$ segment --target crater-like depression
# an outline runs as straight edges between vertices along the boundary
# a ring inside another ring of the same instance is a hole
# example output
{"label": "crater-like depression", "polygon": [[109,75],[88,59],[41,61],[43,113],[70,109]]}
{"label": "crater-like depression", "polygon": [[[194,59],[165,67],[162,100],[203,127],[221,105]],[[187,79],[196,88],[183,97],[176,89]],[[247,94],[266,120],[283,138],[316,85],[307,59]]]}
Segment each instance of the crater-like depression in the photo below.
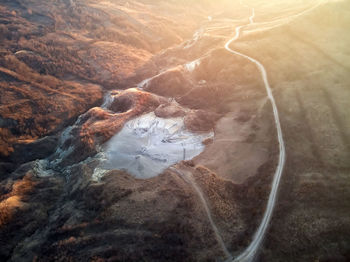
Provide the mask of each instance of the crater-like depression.
{"label": "crater-like depression", "polygon": [[113,169],[124,170],[138,178],[150,178],[158,175],[168,167],[182,160],[189,160],[200,154],[204,150],[205,146],[202,142],[207,139],[213,137],[213,132],[201,133],[193,133],[186,129],[184,123],[183,118],[159,118],[153,112],[138,117],[127,122],[119,133],[115,135],[104,145],[103,152],[104,158],[101,163],[100,170],[115,170]]}

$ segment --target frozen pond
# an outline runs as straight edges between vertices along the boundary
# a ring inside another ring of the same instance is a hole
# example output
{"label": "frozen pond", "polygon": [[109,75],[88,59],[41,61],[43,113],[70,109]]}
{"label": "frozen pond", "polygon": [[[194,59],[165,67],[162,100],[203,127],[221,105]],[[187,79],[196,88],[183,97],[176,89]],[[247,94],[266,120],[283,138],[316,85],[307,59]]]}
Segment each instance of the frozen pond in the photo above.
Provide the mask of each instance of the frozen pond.
{"label": "frozen pond", "polygon": [[105,158],[100,165],[103,170],[110,170],[115,169],[124,170],[138,178],[148,178],[153,177],[159,174],[168,167],[182,160],[189,160],[198,155],[205,149],[202,141],[213,136],[213,132],[207,133],[195,134],[185,129],[184,123],[182,118],[176,118],[166,119],[158,117],[152,112],[131,120],[124,125],[123,129],[109,140],[104,147],[104,152]]}

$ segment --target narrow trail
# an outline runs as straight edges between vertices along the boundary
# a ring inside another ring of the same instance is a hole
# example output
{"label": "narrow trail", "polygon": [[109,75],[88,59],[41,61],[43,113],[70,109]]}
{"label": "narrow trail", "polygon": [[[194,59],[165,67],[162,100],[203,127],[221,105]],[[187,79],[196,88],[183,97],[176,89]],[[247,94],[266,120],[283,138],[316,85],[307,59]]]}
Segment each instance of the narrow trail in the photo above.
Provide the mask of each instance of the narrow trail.
{"label": "narrow trail", "polygon": [[[262,220],[249,245],[244,251],[235,258],[230,254],[212,217],[210,209],[202,191],[201,190],[190,173],[186,174],[175,168],[170,168],[184,179],[187,183],[191,184],[195,191],[197,193],[204,208],[211,226],[215,234],[217,241],[226,257],[226,262],[250,262],[254,260],[261,246],[272,216],[276,201],[279,186],[285,163],[286,157],[285,145],[277,106],[269,83],[267,73],[265,68],[261,62],[249,56],[234,50],[229,46],[240,37],[242,28],[251,25],[263,25],[277,22],[273,21],[256,23],[254,22],[255,14],[255,9],[244,4],[241,0],[240,3],[244,6],[251,9],[252,14],[249,18],[249,23],[244,25],[237,26],[235,29],[235,35],[225,45],[225,49],[232,54],[240,56],[248,60],[256,65],[261,75],[267,94],[267,96],[272,106],[272,107],[279,146],[279,153],[278,164],[275,171],[267,204]],[[320,6],[322,1],[319,2],[319,3],[312,7],[297,14],[289,16],[285,18],[278,19],[284,21],[267,29],[275,28],[288,23],[294,19],[303,15],[311,11]],[[149,82],[155,78],[167,72],[167,70],[139,83],[137,87],[140,89],[148,85]],[[195,61],[199,61],[210,54],[211,50],[203,56]]]}
{"label": "narrow trail", "polygon": [[[257,60],[253,58],[234,50],[230,48],[230,45],[239,38],[241,29],[246,25],[236,27],[236,35],[225,44],[225,49],[231,53],[245,58],[254,63],[258,68],[261,74],[267,94],[272,106],[276,129],[278,138],[279,146],[279,158],[277,167],[275,172],[269,197],[267,205],[262,221],[254,235],[252,241],[248,247],[237,257],[234,260],[231,258],[226,261],[243,262],[253,261],[261,245],[263,240],[270,221],[271,219],[277,196],[277,194],[281,177],[285,163],[286,156],[285,149],[285,144],[283,139],[283,135],[280,122],[278,110],[275,101],[268,79],[266,70],[264,66]],[[252,14],[249,18],[250,23],[247,25],[253,24],[255,15],[255,10],[256,9],[252,8]]]}
{"label": "narrow trail", "polygon": [[211,212],[206,200],[202,191],[195,181],[193,177],[191,172],[186,172],[186,174],[183,170],[181,171],[175,168],[171,168],[171,170],[175,171],[178,175],[191,185],[197,194],[206,212],[208,219],[213,230],[215,234],[215,236],[226,258],[232,258],[231,254],[229,253],[218,229],[212,217]]}

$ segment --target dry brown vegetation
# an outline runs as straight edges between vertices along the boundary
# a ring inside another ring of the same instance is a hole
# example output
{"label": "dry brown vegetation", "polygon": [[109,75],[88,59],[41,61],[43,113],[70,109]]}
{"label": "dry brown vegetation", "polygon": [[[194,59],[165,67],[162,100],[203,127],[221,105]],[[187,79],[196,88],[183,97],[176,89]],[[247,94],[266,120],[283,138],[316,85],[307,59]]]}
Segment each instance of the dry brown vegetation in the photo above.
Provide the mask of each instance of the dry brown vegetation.
{"label": "dry brown vegetation", "polygon": [[102,91],[99,86],[91,84],[84,84],[68,81],[63,81],[49,75],[40,75],[18,59],[14,55],[8,54],[0,58],[0,72],[2,80],[0,83],[2,93],[0,110],[1,120],[1,138],[0,147],[2,156],[8,156],[13,150],[12,145],[20,140],[35,139],[51,133],[65,125],[73,118],[87,110],[92,105],[101,100],[102,96]]}
{"label": "dry brown vegetation", "polygon": [[[233,36],[235,26],[246,24],[252,11],[235,1],[135,0],[92,0],[68,1],[8,0],[0,3],[0,102],[0,152],[14,162],[23,163],[13,173],[14,163],[0,163],[0,192],[0,260],[21,261],[127,261],[212,261],[223,258],[205,209],[189,179],[197,183],[212,212],[212,216],[229,251],[235,255],[248,246],[264,211],[279,152],[272,112],[258,69],[250,61],[227,52],[222,46]],[[231,47],[261,61],[266,68],[279,111],[287,153],[287,160],[282,178],[276,209],[259,257],[260,261],[346,261],[350,260],[349,185],[350,128],[349,55],[350,38],[346,32],[350,25],[349,3],[345,1],[332,1],[303,16],[284,24],[284,16],[292,15],[313,5],[317,1],[282,1],[246,0],[248,4],[256,7],[255,24],[245,27],[241,36]],[[187,128],[195,132],[214,131],[215,136],[205,141],[206,149],[193,160],[179,163],[159,176],[145,180],[136,179],[125,172],[116,170],[108,172],[97,182],[93,179],[99,166],[97,150],[131,118],[153,110],[159,117],[183,117]],[[100,102],[104,89],[125,89],[111,92],[114,100],[107,108],[92,107]],[[63,141],[54,136],[37,139],[48,134],[59,134],[63,126],[79,117]],[[158,74],[142,91],[131,88],[144,79]],[[201,57],[201,63],[192,71],[187,70],[185,64]],[[196,41],[185,42],[199,28],[203,29],[201,37]],[[207,15],[214,15],[210,24]],[[189,42],[194,44],[188,48],[184,48]],[[49,157],[43,161],[30,161]]]}
{"label": "dry brown vegetation", "polygon": [[[167,10],[169,5],[159,3],[159,10],[146,1],[131,1],[127,4],[116,1],[107,1],[102,4],[98,1],[33,1],[16,0],[2,2],[0,6],[0,85],[1,89],[0,124],[0,156],[7,160],[14,150],[13,145],[22,141],[31,141],[57,131],[85,111],[101,102],[103,91],[100,86],[107,88],[118,88],[124,80],[135,76],[136,69],[144,66],[154,53],[173,44],[181,42],[185,37],[190,37],[201,15],[183,20],[184,12],[177,13],[181,9],[173,9],[170,14]],[[152,63],[147,65],[148,70],[152,68]],[[187,12],[186,6],[181,8]],[[172,3],[173,8],[177,5]]]}
{"label": "dry brown vegetation", "polygon": [[11,186],[10,192],[6,194],[2,194],[0,200],[0,227],[5,226],[12,218],[15,214],[17,209],[21,209],[25,208],[25,203],[22,202],[24,195],[28,194],[34,190],[33,187],[37,184],[31,180],[30,176],[24,176],[23,179],[15,181]]}

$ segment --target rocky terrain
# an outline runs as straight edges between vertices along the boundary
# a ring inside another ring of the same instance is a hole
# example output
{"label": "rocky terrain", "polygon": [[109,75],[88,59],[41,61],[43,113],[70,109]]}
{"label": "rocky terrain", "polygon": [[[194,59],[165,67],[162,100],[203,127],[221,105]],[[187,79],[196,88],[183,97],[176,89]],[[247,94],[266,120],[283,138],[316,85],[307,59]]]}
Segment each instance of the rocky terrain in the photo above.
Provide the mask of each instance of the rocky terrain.
{"label": "rocky terrain", "polygon": [[[279,154],[274,115],[258,67],[248,59],[229,53],[223,46],[233,37],[236,26],[243,26],[241,36],[229,47],[258,60],[265,66],[279,112],[287,156],[273,217],[256,261],[350,261],[350,132],[349,48],[350,4],[345,1],[293,1],[269,2],[257,0],[243,1],[218,1],[78,0],[39,1],[35,0],[4,0],[0,5],[0,261],[219,261],[238,256],[249,244],[263,216]],[[136,133],[143,145],[138,151],[136,141],[119,141],[126,127]],[[255,15],[253,23],[249,24],[250,7],[254,7]],[[144,117],[154,119],[149,126],[140,123]],[[180,132],[173,123],[182,123]],[[194,154],[186,158],[186,149]],[[159,175],[154,175],[153,170],[161,170]],[[178,151],[174,145],[185,149]]]}

